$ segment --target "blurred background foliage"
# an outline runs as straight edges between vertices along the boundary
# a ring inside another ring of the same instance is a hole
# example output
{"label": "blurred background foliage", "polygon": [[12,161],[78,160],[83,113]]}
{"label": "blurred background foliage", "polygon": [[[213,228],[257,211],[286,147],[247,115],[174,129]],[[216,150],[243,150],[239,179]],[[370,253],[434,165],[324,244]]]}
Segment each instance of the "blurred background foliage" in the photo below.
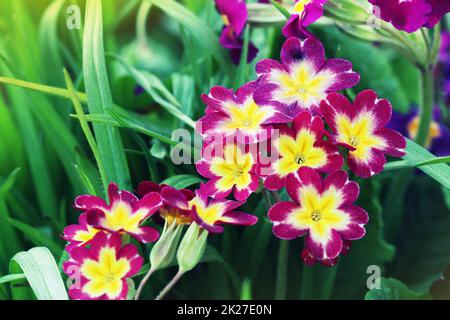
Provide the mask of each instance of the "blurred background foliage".
{"label": "blurred background foliage", "polygon": [[[9,274],[9,261],[16,252],[36,246],[47,246],[59,260],[64,244],[60,236],[65,225],[76,222],[79,214],[71,207],[74,196],[94,190],[99,195],[104,195],[101,178],[93,155],[66,91],[58,91],[54,88],[66,89],[62,68],[67,69],[78,92],[100,92],[96,106],[84,104],[84,110],[96,133],[105,129],[104,141],[97,141],[99,148],[110,145],[112,154],[102,157],[105,167],[114,168],[116,159],[122,159],[119,184],[133,191],[141,180],[161,182],[170,177],[176,186],[194,188],[199,181],[193,165],[174,166],[170,160],[170,136],[173,129],[184,127],[192,132],[191,121],[199,118],[205,110],[199,96],[214,85],[233,87],[255,78],[254,65],[262,57],[278,58],[283,40],[279,25],[251,28],[251,39],[261,51],[252,65],[231,66],[227,53],[218,44],[217,39],[222,23],[212,0],[182,0],[179,7],[170,0],[147,1],[127,0],[102,0],[104,52],[96,52],[101,37],[94,31],[91,39],[83,39],[83,29],[67,29],[68,6],[79,5],[83,23],[85,19],[85,0],[3,0],[0,15],[0,80],[0,125],[0,276]],[[389,171],[369,181],[360,181],[362,193],[359,204],[371,214],[366,237],[354,244],[349,254],[340,259],[333,289],[323,285],[337,271],[318,266],[313,269],[315,280],[312,298],[362,299],[367,291],[367,266],[379,265],[385,277],[394,277],[419,294],[425,293],[450,261],[450,192],[424,174],[414,174],[408,189],[395,211],[390,210],[393,189],[388,188],[397,177],[397,171]],[[266,215],[268,209],[259,194],[253,194],[244,209],[259,216],[260,222],[252,228],[226,228],[224,235],[211,236],[204,263],[185,276],[171,293],[171,298],[272,298],[275,286],[278,239],[273,236]],[[354,93],[370,88],[376,90],[381,97],[390,99],[396,111],[405,112],[418,103],[418,72],[410,62],[388,47],[356,40],[344,34],[330,22],[314,26],[313,31],[324,44],[329,57],[340,57],[352,61],[355,70],[361,74],[361,80]],[[301,298],[302,266],[300,256],[302,241],[293,241],[290,245],[287,298]],[[0,286],[0,299],[32,297],[30,291],[18,280]],[[144,293],[144,298],[151,298],[168,282],[175,271],[170,268],[157,273]],[[103,53],[109,82],[99,86],[90,80],[99,74],[87,69],[89,59],[94,66],[102,66]],[[112,113],[103,104],[109,92],[115,106]],[[50,86],[46,93],[32,89],[30,83]],[[27,81],[18,86],[4,78]],[[140,248],[146,258],[152,245]],[[94,43],[92,48],[84,48],[83,44]],[[91,30],[102,31],[95,23]],[[387,212],[396,216],[386,218]],[[386,219],[392,224],[386,227]]]}

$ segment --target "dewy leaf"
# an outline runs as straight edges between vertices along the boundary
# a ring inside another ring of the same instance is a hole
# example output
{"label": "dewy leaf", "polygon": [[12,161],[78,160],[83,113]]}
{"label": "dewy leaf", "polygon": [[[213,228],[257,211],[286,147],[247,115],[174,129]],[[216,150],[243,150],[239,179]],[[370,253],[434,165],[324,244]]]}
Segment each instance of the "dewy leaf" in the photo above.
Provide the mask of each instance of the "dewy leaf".
{"label": "dewy leaf", "polygon": [[[102,0],[87,0],[86,5],[86,12],[83,42],[83,69],[89,112],[103,114],[113,107],[113,103],[108,80],[104,56],[102,22]],[[114,181],[122,188],[128,188],[130,184],[130,176],[127,162],[120,135],[117,129],[101,124],[94,124],[94,129],[100,153],[107,177],[109,182]]]}
{"label": "dewy leaf", "polygon": [[44,247],[37,247],[25,252],[21,252],[15,255],[11,261],[10,267],[11,273],[17,273],[17,271],[22,270],[26,277],[35,295],[38,300],[68,300],[67,292],[62,278],[55,260],[49,250]]}
{"label": "dewy leaf", "polygon": [[365,300],[426,300],[430,298],[426,295],[422,295],[415,292],[411,290],[402,282],[392,278],[381,278],[381,285],[379,289],[372,289],[367,292],[365,296]]}

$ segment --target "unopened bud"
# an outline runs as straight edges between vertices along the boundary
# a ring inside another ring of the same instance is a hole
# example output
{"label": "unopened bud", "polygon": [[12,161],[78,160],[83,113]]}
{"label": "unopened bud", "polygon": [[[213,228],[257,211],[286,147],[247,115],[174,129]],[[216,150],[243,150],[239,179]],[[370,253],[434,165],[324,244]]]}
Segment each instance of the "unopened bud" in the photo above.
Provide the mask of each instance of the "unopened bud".
{"label": "unopened bud", "polygon": [[203,255],[206,247],[208,233],[206,230],[202,230],[195,222],[189,228],[183,238],[180,244],[179,248],[177,252],[177,258],[179,266],[180,271],[184,273],[189,271],[193,269],[199,262]]}

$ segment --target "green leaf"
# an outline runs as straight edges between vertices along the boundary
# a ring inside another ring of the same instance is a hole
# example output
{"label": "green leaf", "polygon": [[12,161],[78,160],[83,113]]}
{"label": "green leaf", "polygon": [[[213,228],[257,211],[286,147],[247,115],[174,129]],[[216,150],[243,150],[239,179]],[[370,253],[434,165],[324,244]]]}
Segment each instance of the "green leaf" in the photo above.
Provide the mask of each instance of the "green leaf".
{"label": "green leaf", "polygon": [[56,262],[49,250],[44,247],[37,247],[25,252],[21,252],[15,255],[11,261],[10,268],[12,274],[19,270],[22,270],[26,277],[35,295],[38,300],[68,300],[67,292]]}
{"label": "green leaf", "polygon": [[162,182],[162,184],[166,184],[178,189],[186,188],[195,184],[197,184],[202,182],[204,181],[200,178],[196,176],[185,174],[181,175],[178,175],[168,178]]}
{"label": "green leaf", "polygon": [[365,300],[427,300],[429,296],[419,294],[411,290],[402,282],[392,278],[381,278],[381,285],[380,289],[372,289],[367,292],[365,296]]}
{"label": "green leaf", "polygon": [[382,270],[385,263],[393,259],[395,252],[395,248],[384,240],[383,233],[383,221],[382,208],[380,204],[380,184],[374,179],[370,180],[365,180],[360,184],[361,190],[361,194],[358,201],[359,205],[368,212],[370,218],[366,227],[366,235],[361,239],[352,243],[352,247],[348,255],[340,258],[339,267],[339,272],[333,293],[335,298],[346,299],[361,299],[367,289],[366,285],[367,277],[367,267],[371,265],[378,265]]}
{"label": "green leaf", "polygon": [[39,246],[43,245],[47,247],[51,250],[53,254],[57,255],[61,253],[62,247],[58,243],[53,240],[46,234],[38,229],[20,221],[8,217],[7,222],[15,228],[22,232],[24,236],[34,243],[34,244]]}
{"label": "green leaf", "polygon": [[[169,145],[177,145],[179,142],[173,140],[165,134],[155,130],[155,129],[150,127],[149,124],[145,123],[137,117],[132,118],[124,115],[120,115],[121,119],[120,123],[109,114],[91,114],[86,116],[87,121],[96,122],[112,126],[121,127],[133,130],[144,134],[159,140]],[[127,126],[123,126],[124,123]]]}
{"label": "green leaf", "polygon": [[211,29],[207,25],[191,12],[182,5],[172,0],[146,0],[150,3],[153,4],[182,25],[189,31],[191,35],[197,39],[199,45],[203,47],[206,51],[211,53],[219,64],[224,72],[227,74],[230,79],[233,79],[233,72],[234,68],[228,55],[220,45],[217,37]]}
{"label": "green leaf", "polygon": [[440,277],[444,268],[450,263],[450,219],[449,210],[445,203],[441,191],[441,186],[437,185],[425,177],[419,177],[414,179],[407,195],[407,201],[403,200],[404,217],[398,222],[399,230],[396,240],[398,252],[395,258],[390,264],[389,275],[400,280],[418,292],[426,292],[434,281]]}
{"label": "green leaf", "polygon": [[[109,85],[104,56],[102,25],[102,1],[98,0],[87,0],[83,41],[83,72],[88,100],[89,113],[98,113],[103,114],[113,107],[113,103]],[[128,165],[121,138],[117,129],[101,124],[94,124],[94,129],[100,154],[105,170],[108,182],[116,182],[121,188],[128,189],[130,186],[130,177]],[[105,190],[108,186],[104,186]]]}
{"label": "green leaf", "polygon": [[12,274],[0,277],[0,284],[10,283],[11,282],[15,283],[19,282],[23,282],[23,280],[26,280],[26,275],[22,273],[23,274]]}
{"label": "green leaf", "polygon": [[171,93],[164,85],[159,79],[158,77],[154,75],[147,71],[140,71],[127,64],[125,61],[118,56],[112,54],[112,57],[121,63],[121,64],[129,74],[148,94],[168,112],[191,127],[191,128],[195,128],[195,122],[189,117],[181,111],[181,104]]}
{"label": "green leaf", "polygon": [[[438,164],[424,165],[420,166],[419,169],[446,187],[450,189],[450,168],[447,164],[441,163],[436,163]],[[414,142],[408,139],[407,142],[407,147],[406,151],[407,153],[404,158],[407,161],[411,163],[422,163],[432,161],[437,159],[434,155],[427,150],[422,147]]]}

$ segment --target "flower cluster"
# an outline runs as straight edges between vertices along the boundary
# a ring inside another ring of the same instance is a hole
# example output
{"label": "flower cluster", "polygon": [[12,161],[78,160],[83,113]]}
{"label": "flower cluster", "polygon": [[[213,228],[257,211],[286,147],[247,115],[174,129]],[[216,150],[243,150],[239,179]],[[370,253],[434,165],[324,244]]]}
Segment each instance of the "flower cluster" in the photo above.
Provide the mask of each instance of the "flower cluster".
{"label": "flower cluster", "polygon": [[[197,171],[208,180],[201,188],[203,196],[197,195],[193,201],[196,207],[194,219],[204,228],[212,232],[222,231],[214,222],[254,224],[254,217],[232,211],[253,193],[258,192],[263,188],[272,193],[284,188],[292,201],[275,203],[268,212],[268,216],[273,225],[273,234],[282,239],[289,240],[305,236],[304,249],[301,256],[305,263],[311,265],[317,261],[328,266],[334,265],[340,254],[345,254],[350,248],[350,241],[359,239],[365,235],[364,225],[368,222],[368,214],[361,208],[354,205],[359,193],[358,183],[349,181],[349,176],[343,169],[345,163],[357,177],[368,178],[382,171],[386,162],[385,155],[400,157],[405,154],[406,140],[400,133],[386,127],[391,118],[392,108],[387,100],[378,98],[373,90],[362,91],[352,103],[337,91],[354,87],[359,82],[359,75],[352,70],[352,63],[342,59],[326,59],[323,44],[314,38],[301,39],[290,36],[284,44],[281,53],[281,62],[269,59],[260,60],[255,66],[258,79],[244,85],[235,92],[223,87],[214,87],[202,99],[206,106],[205,115],[197,123],[196,129],[203,138],[202,158],[196,163]],[[232,194],[237,201],[224,200]],[[306,11],[310,8],[306,3],[302,2]],[[223,207],[228,213],[222,215]]]}
{"label": "flower cluster", "polygon": [[194,193],[190,190],[184,189],[179,190],[167,185],[161,185],[148,181],[143,181],[138,187],[137,193],[139,197],[125,190],[120,190],[114,182],[110,184],[108,190],[108,203],[101,198],[91,195],[82,195],[75,199],[74,207],[82,211],[78,224],[68,226],[64,229],[63,237],[68,243],[66,250],[70,256],[63,266],[64,272],[75,281],[69,288],[69,296],[73,299],[95,299],[118,300],[127,299],[129,292],[129,284],[130,278],[136,275],[142,267],[143,259],[139,255],[136,245],[129,242],[131,237],[141,243],[156,242],[160,236],[159,231],[155,228],[143,225],[150,218],[156,216],[165,221],[165,227],[163,233],[167,230],[173,230],[173,226],[181,226],[196,223],[204,230],[217,233],[223,231],[221,224],[253,225],[258,219],[251,215],[234,210],[243,202],[210,199],[202,187]]}

